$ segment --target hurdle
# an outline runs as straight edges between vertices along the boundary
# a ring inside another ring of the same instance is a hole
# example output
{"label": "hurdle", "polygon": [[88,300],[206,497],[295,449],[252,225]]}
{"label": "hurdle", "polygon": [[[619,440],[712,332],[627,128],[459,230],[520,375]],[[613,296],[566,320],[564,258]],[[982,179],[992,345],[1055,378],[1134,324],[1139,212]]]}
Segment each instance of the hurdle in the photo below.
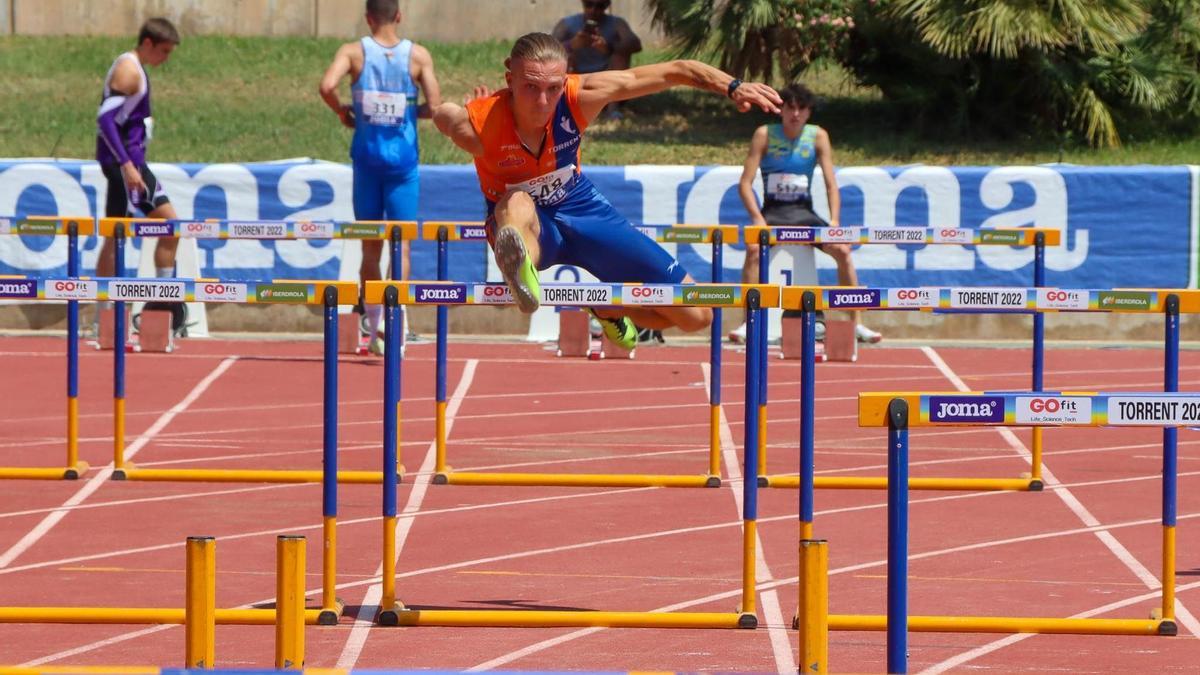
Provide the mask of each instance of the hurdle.
{"label": "hurdle", "polygon": [[[277,625],[286,633],[287,654],[303,656],[303,625],[319,624],[323,609],[304,609],[304,536],[282,535],[277,538],[277,607],[273,609],[228,609],[215,607],[215,538],[206,536],[188,537],[185,543],[185,601],[183,607],[171,608],[57,607],[0,607],[0,624],[14,623],[33,624],[180,625],[185,627],[185,661],[189,667],[212,667],[213,625]],[[197,666],[197,661],[205,661],[205,666]]]}
{"label": "hurdle", "polygon": [[[446,464],[445,399],[446,382],[445,335],[440,332],[436,392],[435,456],[433,484],[583,487],[716,487],[720,485],[720,421],[719,376],[714,375],[710,390],[709,451],[707,473],[691,475],[671,474],[583,474],[561,473],[475,472],[455,471]],[[568,307],[618,305],[665,306],[689,304],[714,308],[743,306],[749,290],[756,290],[762,307],[777,307],[779,287],[770,285],[746,284],[645,285],[641,284],[543,283],[542,305]],[[487,283],[463,283],[442,281],[410,282],[368,282],[365,296],[371,304],[384,300],[386,288],[396,287],[400,292],[399,304],[481,305],[506,305],[512,303],[511,294],[503,284]],[[654,296],[635,297],[634,289],[654,289]],[[710,358],[720,361],[718,340],[710,350]],[[702,292],[706,297],[688,302],[686,294]],[[579,300],[569,300],[560,296],[576,295]]]}
{"label": "hurdle", "polygon": [[[954,623],[955,627],[942,626],[941,631],[988,632],[1040,632],[1117,635],[1176,635],[1175,600],[1177,473],[1177,427],[1200,425],[1200,392],[1178,392],[1175,371],[1178,361],[1178,321],[1167,322],[1168,386],[1166,392],[948,392],[862,393],[859,397],[859,426],[888,428],[889,485],[888,504],[888,581],[887,648],[889,673],[906,672],[907,626],[918,631],[923,624]],[[1163,427],[1162,537],[1161,556],[1162,603],[1149,620],[1117,619],[973,617],[909,617],[907,613],[908,500],[907,471],[909,445],[907,431],[910,426],[1006,426]],[[1179,297],[1173,294],[1166,301],[1178,307]]]}
{"label": "hurdle", "polygon": [[[424,626],[461,626],[566,627],[753,628],[758,624],[755,612],[755,553],[757,510],[757,453],[748,450],[757,446],[756,404],[759,350],[748,348],[745,375],[746,407],[743,503],[742,594],[738,611],[727,613],[699,612],[650,612],[567,610],[439,610],[409,609],[397,601],[395,585],[397,505],[395,477],[387,471],[383,488],[382,598],[376,620],[381,625]],[[403,304],[512,304],[511,295],[487,292],[507,288],[501,284],[409,281],[405,282],[368,282],[366,294],[367,302],[384,304],[387,347],[385,351],[383,466],[396,466],[400,419],[402,358],[396,348],[399,307]],[[619,306],[623,304],[674,306],[743,306],[747,309],[749,335],[756,336],[761,327],[762,307],[777,305],[779,287],[754,285],[688,284],[662,287],[665,293],[657,299],[634,296],[626,291],[641,284],[592,284],[543,284],[543,304],[554,306]],[[657,485],[642,475],[609,475],[604,483],[563,481],[562,485]],[[571,293],[560,293],[550,289],[575,290]]]}
{"label": "hurdle", "polygon": [[[398,281],[402,276],[401,242],[417,238],[418,224],[414,221],[253,220],[205,219],[169,219],[118,217],[100,218],[98,231],[101,236],[150,239],[170,238],[204,240],[252,240],[269,241],[328,240],[382,240],[388,242],[391,261],[391,278]],[[348,323],[341,326],[339,336],[339,352],[357,353],[360,347],[358,326]],[[124,254],[123,245],[118,249],[120,258],[117,276],[123,276]]]}
{"label": "hurdle", "polygon": [[[88,463],[79,459],[78,376],[78,300],[66,298],[55,299],[66,299],[68,321],[66,396],[67,402],[66,419],[67,423],[66,458],[62,467],[0,467],[0,479],[77,479],[88,471]],[[90,217],[31,216],[26,218],[0,218],[0,235],[68,236],[67,278],[79,277],[79,237],[95,233],[95,221]],[[0,277],[0,298],[23,299],[37,299],[39,290],[34,280],[21,277]]]}
{"label": "hurdle", "polygon": [[[625,476],[516,473],[478,473],[454,471],[447,463],[447,442],[445,429],[447,354],[447,304],[438,304],[437,311],[435,389],[435,451],[434,484],[477,485],[570,486],[637,486],[645,482],[627,482],[631,479]],[[714,304],[710,349],[710,384],[709,447],[706,476],[659,476],[653,486],[686,487],[719,487],[721,483],[720,467],[721,367],[721,333],[722,305]],[[639,231],[659,243],[711,244],[713,283],[721,283],[724,244],[737,242],[739,234],[737,226],[725,225],[674,224],[635,226]],[[481,222],[429,221],[422,225],[420,238],[437,242],[437,281],[449,281],[447,243],[457,241],[486,241],[486,232]],[[509,294],[501,285],[485,285],[480,292],[499,293],[493,298],[500,303],[510,303]],[[670,285],[646,285],[663,292]],[[476,292],[474,303],[483,303],[485,299]],[[634,304],[635,298],[627,297],[622,300],[625,304]],[[648,304],[664,304],[663,299],[651,300]],[[367,298],[382,298],[368,290]],[[551,287],[564,285],[546,284]]]}
{"label": "hurdle", "polygon": [[[767,283],[770,248],[776,245],[800,245],[817,246],[828,243],[871,245],[876,244],[963,245],[984,246],[988,245],[1034,247],[1033,287],[1043,287],[1045,278],[1045,247],[1061,245],[1062,232],[1054,228],[983,228],[913,227],[842,227],[748,226],[745,232],[746,241],[756,240],[759,245],[759,283]],[[1044,360],[1044,316],[1039,312],[1033,312],[1031,390],[1041,390],[1043,386]],[[764,475],[759,478],[763,487],[796,488],[794,478],[785,476],[772,476],[766,472],[766,373],[764,368],[760,401],[763,405],[760,462]],[[1040,459],[1043,447],[1042,430],[1034,427],[1031,452]],[[1029,486],[1015,489],[1036,489],[1041,483],[1039,460],[1034,466]],[[790,335],[786,326],[801,319],[784,321],[783,358],[789,358]],[[847,302],[838,307],[818,308],[854,311],[869,308],[858,306],[863,303]],[[815,355],[805,357],[802,343],[800,356],[802,370],[816,362]],[[784,306],[785,310],[803,308]],[[800,342],[805,339],[801,330]]]}

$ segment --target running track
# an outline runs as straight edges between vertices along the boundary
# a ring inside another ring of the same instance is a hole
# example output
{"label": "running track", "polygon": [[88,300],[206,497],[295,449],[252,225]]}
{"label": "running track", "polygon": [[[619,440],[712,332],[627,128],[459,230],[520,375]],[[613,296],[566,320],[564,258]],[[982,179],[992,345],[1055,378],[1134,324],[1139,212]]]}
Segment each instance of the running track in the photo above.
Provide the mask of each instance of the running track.
{"label": "running track", "polygon": [[[595,489],[435,486],[411,472],[432,467],[433,345],[413,344],[404,363],[402,457],[409,471],[398,497],[401,510],[398,598],[414,607],[732,611],[740,594],[741,353],[725,350],[724,489]],[[320,597],[320,486],[112,482],[99,471],[111,460],[111,354],[83,350],[81,364],[81,454],[94,468],[82,481],[0,483],[0,605],[183,606],[183,540],[190,535],[217,536],[218,606],[251,606],[274,597],[274,535],[307,534],[310,599]],[[1158,603],[1160,432],[1156,429],[1047,430],[1046,465],[1052,488],[1042,493],[912,493],[910,610],[915,614],[1143,617]],[[643,348],[634,362],[563,360],[537,345],[451,344],[449,464],[460,470],[703,473],[707,449],[707,346]],[[754,631],[614,629],[374,628],[368,623],[378,596],[380,488],[342,485],[340,490],[338,583],[348,606],[340,625],[306,630],[309,667],[795,671],[797,492],[760,490],[759,629]],[[169,467],[320,468],[321,404],[319,342],[192,341],[171,355],[137,354],[128,358],[128,438],[139,465]],[[1179,638],[914,634],[910,638],[912,672],[950,670],[1191,671],[1200,658],[1200,449],[1200,436],[1180,432]],[[817,370],[818,474],[883,475],[885,431],[855,426],[856,395],[859,390],[1026,388],[1028,350],[894,347],[863,350],[858,364],[822,364]],[[7,393],[0,435],[0,465],[58,464],[64,455],[64,344],[56,338],[0,339],[0,363]],[[818,491],[816,532],[830,541],[832,613],[884,613],[885,493]],[[179,627],[15,625],[0,625],[0,665],[182,664],[183,634]],[[1014,477],[1026,471],[1027,430],[913,430],[912,475]],[[1161,390],[1161,354],[1155,349],[1051,349],[1047,356],[1046,387],[1092,390]],[[348,357],[340,363],[341,468],[379,469],[382,361]],[[772,358],[768,472],[796,473],[799,368]],[[272,665],[272,627],[219,626],[216,662],[224,668]],[[884,633],[831,633],[831,670],[884,671]],[[1200,390],[1200,352],[1185,351],[1180,388]]]}

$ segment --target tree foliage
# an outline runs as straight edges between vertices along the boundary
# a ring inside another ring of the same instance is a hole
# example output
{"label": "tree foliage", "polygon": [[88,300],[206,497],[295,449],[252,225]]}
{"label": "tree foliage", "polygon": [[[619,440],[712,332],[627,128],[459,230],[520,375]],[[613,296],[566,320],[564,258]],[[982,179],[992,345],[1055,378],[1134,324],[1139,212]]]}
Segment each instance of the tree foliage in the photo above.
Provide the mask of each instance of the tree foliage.
{"label": "tree foliage", "polygon": [[1036,133],[1076,136],[1095,146],[1119,146],[1123,128],[1161,129],[1200,121],[1200,0],[648,0],[657,22],[682,53],[714,59],[725,69],[742,77],[796,79],[815,59],[828,58],[844,65],[860,84],[877,87],[896,107],[900,123],[939,133],[1004,135]]}

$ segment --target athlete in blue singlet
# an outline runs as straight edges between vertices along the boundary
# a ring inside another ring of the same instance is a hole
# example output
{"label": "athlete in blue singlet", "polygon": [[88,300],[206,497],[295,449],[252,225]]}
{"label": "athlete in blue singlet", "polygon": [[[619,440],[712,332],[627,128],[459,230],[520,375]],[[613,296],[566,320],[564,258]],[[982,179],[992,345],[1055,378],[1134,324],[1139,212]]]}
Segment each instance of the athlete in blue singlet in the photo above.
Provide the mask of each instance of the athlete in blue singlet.
{"label": "athlete in blue singlet", "polygon": [[[441,103],[440,89],[434,72],[432,58],[426,49],[406,39],[400,39],[397,32],[401,19],[397,0],[366,0],[366,19],[372,35],[341,46],[320,84],[320,95],[346,126],[355,129],[350,151],[353,167],[353,203],[356,220],[413,220],[417,218],[419,188],[417,118],[430,118],[432,108]],[[380,264],[383,242],[363,240],[360,277],[363,282],[382,278]],[[384,342],[378,332],[382,307],[374,305],[367,308],[371,353],[382,354]],[[352,104],[341,104],[337,91],[340,81],[348,75],[351,80]],[[408,279],[410,263],[408,242],[404,242],[402,273]],[[418,106],[419,95],[423,91],[427,103]]]}
{"label": "athlete in blue singlet", "polygon": [[[578,264],[604,282],[678,283],[691,281],[677,261],[630,225],[584,175],[579,164],[582,133],[609,102],[627,100],[684,85],[730,97],[742,112],[754,106],[777,113],[778,94],[765,84],[744,83],[715,68],[696,61],[674,61],[622,70],[568,76],[567,55],[561,43],[548,33],[530,33],[518,39],[505,63],[508,87],[489,96],[485,90],[465,107],[446,102],[435,110],[434,120],[439,130],[473,157],[488,210],[488,230],[496,262],[521,311],[535,312],[541,300],[537,271],[558,263]],[[712,311],[703,307],[626,307],[596,310],[608,337],[626,348],[634,346],[637,335],[632,322],[653,330],[672,326],[693,332],[711,325]]]}
{"label": "athlete in blue singlet", "polygon": [[[97,117],[96,159],[107,181],[105,215],[109,217],[135,216],[138,212],[147,217],[175,219],[176,214],[163,188],[146,163],[146,148],[152,134],[151,95],[149,79],[145,70],[146,65],[156,66],[165,62],[180,42],[179,33],[167,19],[151,18],[139,30],[137,49],[117,56],[107,75]],[[158,238],[154,255],[157,274],[161,277],[173,277],[177,239],[173,237]],[[115,250],[111,239],[104,241],[97,264],[97,276],[112,276],[125,273],[115,270]]]}
{"label": "athlete in blue singlet", "polygon": [[[760,126],[754,133],[739,183],[739,194],[753,225],[837,227],[840,215],[840,200],[832,156],[833,152],[828,133],[820,126],[807,124],[815,101],[813,93],[802,84],[793,84],[779,91],[782,99],[781,123]],[[833,257],[837,265],[839,284],[853,286],[859,284],[848,244],[822,244],[818,248]],[[828,222],[814,212],[810,190],[817,165],[821,167],[830,213]],[[747,241],[743,275],[744,282],[755,282],[759,277],[759,246]],[[855,331],[860,341],[879,342],[881,334],[858,323]],[[761,168],[765,201],[760,209],[753,187],[754,179]],[[744,341],[745,329],[744,324],[730,334],[733,341]],[[856,322],[860,313],[854,312]]]}

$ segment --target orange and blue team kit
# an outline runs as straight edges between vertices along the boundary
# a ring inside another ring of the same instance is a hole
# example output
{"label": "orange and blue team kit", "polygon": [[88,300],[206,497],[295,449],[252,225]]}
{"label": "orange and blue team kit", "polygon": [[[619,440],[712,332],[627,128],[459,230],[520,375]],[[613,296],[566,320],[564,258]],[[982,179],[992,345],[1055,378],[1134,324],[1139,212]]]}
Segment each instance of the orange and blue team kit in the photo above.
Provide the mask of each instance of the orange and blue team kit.
{"label": "orange and blue team kit", "polygon": [[605,282],[681,283],[687,273],[665,250],[629,223],[580,171],[580,148],[586,122],[579,106],[580,76],[568,75],[564,93],[548,123],[543,146],[535,153],[527,149],[519,139],[507,88],[466,105],[470,121],[484,147],[484,155],[475,157],[475,165],[488,210],[487,229],[490,242],[495,237],[494,206],[506,193],[515,190],[527,191],[534,200],[540,224],[538,269],[544,269],[556,264],[577,265]]}

